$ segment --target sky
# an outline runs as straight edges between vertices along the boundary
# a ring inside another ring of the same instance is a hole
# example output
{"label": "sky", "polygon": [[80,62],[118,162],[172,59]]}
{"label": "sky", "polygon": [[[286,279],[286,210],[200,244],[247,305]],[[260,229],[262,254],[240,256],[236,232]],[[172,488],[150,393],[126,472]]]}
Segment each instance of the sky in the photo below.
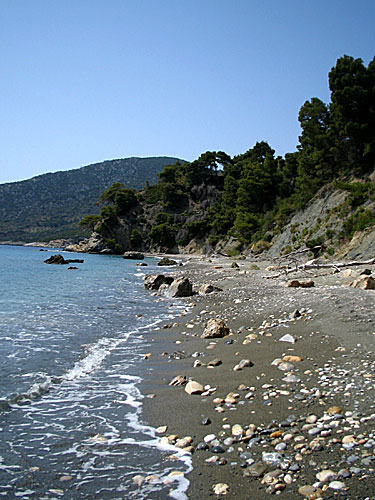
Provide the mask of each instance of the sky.
{"label": "sky", "polygon": [[172,156],[191,161],[207,150],[221,150],[232,156],[247,151],[258,141],[266,140],[279,156],[296,150],[299,134],[298,111],[305,101],[315,96],[329,103],[328,72],[344,54],[362,59],[367,66],[375,54],[375,0],[63,0],[0,0],[0,183],[27,179],[43,173],[71,169],[115,158],[158,156]]}

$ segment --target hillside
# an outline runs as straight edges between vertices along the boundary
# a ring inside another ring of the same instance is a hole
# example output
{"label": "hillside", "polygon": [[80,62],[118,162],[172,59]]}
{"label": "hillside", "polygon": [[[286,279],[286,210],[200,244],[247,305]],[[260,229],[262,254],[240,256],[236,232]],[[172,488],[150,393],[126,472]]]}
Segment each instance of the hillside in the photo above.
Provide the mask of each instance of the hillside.
{"label": "hillside", "polygon": [[104,205],[96,218],[85,218],[83,223],[95,230],[95,243],[89,245],[90,251],[111,251],[117,253],[126,250],[138,250],[180,252],[193,251],[235,253],[252,251],[255,255],[265,251],[279,255],[320,245],[322,253],[331,256],[351,244],[349,255],[355,255],[355,245],[361,245],[363,251],[373,252],[369,237],[365,241],[360,239],[358,232],[365,230],[369,236],[375,223],[375,57],[366,68],[361,60],[343,55],[328,74],[332,100],[327,105],[315,96],[301,106],[298,117],[302,129],[297,150],[282,157],[275,155],[275,150],[265,141],[258,142],[246,152],[232,157],[221,151],[207,151],[191,163],[169,165],[158,175],[158,184],[138,193],[114,186],[104,194]]}
{"label": "hillside", "polygon": [[177,158],[165,157],[153,158],[130,158],[107,161],[82,167],[77,169],[44,174],[25,181],[0,184],[0,241],[20,241],[24,242],[43,241],[59,238],[72,238],[81,237],[89,233],[77,224],[84,215],[98,213],[99,209],[96,203],[101,193],[113,183],[120,182],[129,188],[140,189],[144,187],[147,181],[151,184],[156,183],[158,173],[167,165],[176,162]]}

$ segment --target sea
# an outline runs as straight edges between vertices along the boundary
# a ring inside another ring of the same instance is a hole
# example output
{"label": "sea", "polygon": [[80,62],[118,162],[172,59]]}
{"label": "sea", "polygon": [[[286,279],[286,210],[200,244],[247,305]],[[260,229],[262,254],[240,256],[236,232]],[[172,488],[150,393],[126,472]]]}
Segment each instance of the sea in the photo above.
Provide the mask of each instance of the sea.
{"label": "sea", "polygon": [[[162,322],[168,321],[180,314],[186,304],[156,299],[143,286],[144,274],[157,272],[157,259],[145,259],[146,267],[137,267],[136,262],[117,256],[67,253],[30,247],[0,245],[0,498],[43,499],[136,499],[159,500],[169,498],[185,500],[188,481],[185,476],[191,469],[191,457],[168,445],[163,445],[155,429],[146,423],[142,411],[142,383],[145,379],[143,355],[149,351],[151,332],[155,333]],[[47,265],[43,260],[59,252],[67,259],[84,259],[84,263],[70,265],[79,268],[69,270],[67,265]],[[172,453],[179,457],[173,463],[168,458]]]}

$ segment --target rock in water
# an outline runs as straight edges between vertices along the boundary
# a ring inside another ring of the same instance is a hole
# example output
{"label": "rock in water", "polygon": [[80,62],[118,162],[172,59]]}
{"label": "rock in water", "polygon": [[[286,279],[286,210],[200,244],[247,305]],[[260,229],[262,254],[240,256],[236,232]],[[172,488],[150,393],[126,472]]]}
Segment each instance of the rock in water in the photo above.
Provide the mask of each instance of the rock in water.
{"label": "rock in water", "polygon": [[168,291],[170,297],[185,297],[192,296],[193,294],[193,290],[192,285],[187,277],[181,277],[176,279],[175,279],[170,286],[169,291],[169,293]]}
{"label": "rock in water", "polygon": [[208,322],[204,331],[202,335],[201,334],[201,338],[220,338],[225,336],[229,334],[230,332],[229,328],[225,325],[224,321],[213,318],[211,318]]}
{"label": "rock in water", "polygon": [[146,275],[144,279],[144,284],[145,288],[152,290],[158,290],[161,286],[165,284],[169,286],[170,285],[171,285],[174,280],[174,278],[170,276],[167,276],[159,274],[160,275]]}
{"label": "rock in water", "polygon": [[60,254],[59,254],[51,256],[48,260],[47,258],[44,262],[44,263],[51,264],[66,265],[72,263],[82,263],[85,261],[82,259],[71,259],[65,260],[63,256]]}
{"label": "rock in water", "polygon": [[178,264],[175,260],[164,257],[159,261],[157,265],[160,266],[171,266],[178,265]]}
{"label": "rock in water", "polygon": [[44,263],[51,264],[58,264],[62,265],[67,263],[64,258],[61,254],[56,254],[58,255],[54,255],[44,261]]}
{"label": "rock in water", "polygon": [[128,251],[123,254],[123,258],[126,259],[139,260],[143,260],[144,258],[144,254],[137,252]]}

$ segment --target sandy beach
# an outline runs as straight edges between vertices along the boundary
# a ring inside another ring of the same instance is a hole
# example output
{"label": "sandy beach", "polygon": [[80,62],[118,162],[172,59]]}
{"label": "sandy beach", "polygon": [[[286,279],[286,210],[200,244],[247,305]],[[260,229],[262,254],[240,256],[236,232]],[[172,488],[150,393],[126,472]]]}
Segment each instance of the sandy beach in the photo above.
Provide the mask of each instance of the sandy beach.
{"label": "sandy beach", "polygon": [[[272,493],[287,499],[322,498],[375,499],[375,410],[374,405],[375,291],[349,287],[365,268],[374,273],[375,266],[358,266],[335,272],[329,269],[269,279],[265,277],[276,273],[267,269],[273,263],[250,258],[236,261],[238,267],[232,267],[234,259],[224,258],[185,257],[183,267],[161,268],[160,273],[187,276],[197,291],[204,282],[217,287],[222,291],[180,299],[171,299],[155,294],[154,300],[185,301],[187,313],[150,334],[152,349],[144,362],[147,366],[145,383],[144,416],[145,421],[160,429],[160,438],[183,447],[192,454],[193,470],[187,477],[190,482],[187,498],[194,500],[221,498],[244,500],[269,498]],[[231,333],[221,338],[205,339],[201,336],[210,318],[222,319]],[[187,394],[185,385],[169,385],[176,375],[203,385],[203,394]],[[307,288],[286,286],[290,279],[313,280],[314,286]]]}

